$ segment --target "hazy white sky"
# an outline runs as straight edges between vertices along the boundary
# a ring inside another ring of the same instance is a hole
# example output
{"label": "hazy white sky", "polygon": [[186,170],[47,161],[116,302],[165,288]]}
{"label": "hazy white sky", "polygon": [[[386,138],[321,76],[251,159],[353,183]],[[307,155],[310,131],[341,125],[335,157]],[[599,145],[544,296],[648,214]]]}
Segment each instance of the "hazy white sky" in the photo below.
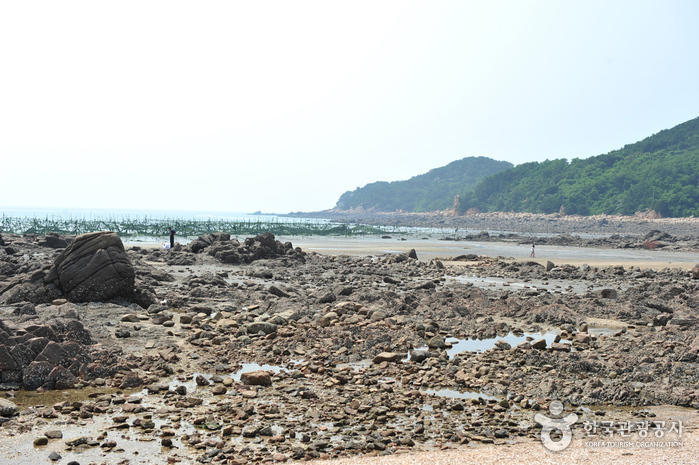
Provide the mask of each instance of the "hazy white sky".
{"label": "hazy white sky", "polygon": [[536,0],[484,1],[190,1],[2,2],[0,8],[0,206],[288,212],[330,209],[342,193],[371,182],[406,179],[467,156],[485,156],[518,164],[557,158],[585,158],[614,150],[699,115],[699,3],[695,1]]}

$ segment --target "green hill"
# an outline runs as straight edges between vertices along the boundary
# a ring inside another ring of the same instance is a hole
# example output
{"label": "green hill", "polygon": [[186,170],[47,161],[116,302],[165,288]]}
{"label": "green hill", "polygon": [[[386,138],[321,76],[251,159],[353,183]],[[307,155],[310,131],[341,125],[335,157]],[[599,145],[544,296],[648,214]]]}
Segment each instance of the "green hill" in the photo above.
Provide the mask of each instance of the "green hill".
{"label": "green hill", "polygon": [[569,161],[562,159],[522,164],[487,178],[461,199],[460,210],[477,209],[482,212],[504,211],[542,213],[557,213],[563,204],[566,214],[592,215],[597,214],[611,214],[632,215],[636,212],[652,210],[666,217],[699,216],[699,117],[670,129],[664,130],[641,141],[603,155]]}
{"label": "green hill", "polygon": [[434,169],[425,174],[419,175],[405,181],[383,182],[376,182],[343,194],[334,208],[344,210],[361,207],[367,210],[384,211],[388,212],[392,211],[421,212],[443,210],[453,207],[455,195],[463,195],[476,186],[479,181],[487,177],[512,167],[512,163],[494,160],[484,157],[468,157],[451,163],[443,167]]}

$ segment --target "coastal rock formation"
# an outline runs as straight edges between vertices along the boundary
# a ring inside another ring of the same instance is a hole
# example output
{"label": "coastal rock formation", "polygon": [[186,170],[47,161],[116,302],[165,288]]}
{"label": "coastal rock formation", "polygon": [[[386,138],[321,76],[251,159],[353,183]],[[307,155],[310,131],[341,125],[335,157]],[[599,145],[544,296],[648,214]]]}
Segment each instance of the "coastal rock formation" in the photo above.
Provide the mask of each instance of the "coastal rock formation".
{"label": "coastal rock formation", "polygon": [[61,306],[40,306],[40,315],[33,315],[28,319],[23,317],[18,324],[11,326],[0,320],[0,383],[14,385],[27,389],[70,389],[78,382],[78,378],[93,361],[88,348],[94,341],[79,319],[74,304],[67,303]]}
{"label": "coastal rock formation", "polygon": [[52,282],[64,292],[69,300],[79,302],[102,301],[117,297],[127,297],[133,294],[135,276],[134,269],[124,249],[123,243],[115,232],[95,232],[78,236],[54,261],[54,265],[43,281],[47,283]]}
{"label": "coastal rock formation", "polygon": [[234,239],[230,240],[230,234],[219,232],[200,236],[186,247],[193,253],[204,252],[224,263],[232,264],[249,263],[255,260],[264,259],[272,259],[284,256],[296,259],[303,259],[304,254],[299,247],[294,249],[291,242],[283,243],[275,239],[274,235],[269,232],[253,237],[245,239],[243,244]]}

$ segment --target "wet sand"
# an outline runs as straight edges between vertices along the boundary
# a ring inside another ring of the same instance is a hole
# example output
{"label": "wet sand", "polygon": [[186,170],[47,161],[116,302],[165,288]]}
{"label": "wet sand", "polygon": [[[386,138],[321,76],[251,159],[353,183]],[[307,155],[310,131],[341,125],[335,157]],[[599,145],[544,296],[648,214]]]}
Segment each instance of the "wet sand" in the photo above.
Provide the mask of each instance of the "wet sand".
{"label": "wet sand", "polygon": [[516,261],[533,261],[545,265],[549,260],[558,265],[567,264],[577,266],[585,264],[594,267],[613,266],[620,265],[626,268],[633,267],[657,269],[670,268],[692,269],[699,261],[699,252],[679,252],[656,250],[599,249],[593,248],[550,246],[537,246],[535,259],[530,258],[530,245],[523,245],[514,243],[498,242],[451,241],[410,239],[403,240],[368,238],[288,237],[279,240],[290,240],[305,251],[334,255],[368,256],[389,253],[406,253],[411,249],[415,249],[419,260],[428,260],[438,258],[446,261],[450,258],[468,254],[493,257],[510,257]]}
{"label": "wet sand", "polygon": [[[370,256],[391,253],[406,253],[412,249],[416,251],[419,260],[440,259],[448,263],[450,259],[461,255],[474,254],[481,256],[510,258],[515,261],[534,261],[543,265],[550,261],[557,265],[567,265],[580,266],[586,264],[592,267],[616,266],[646,268],[657,270],[668,268],[677,268],[689,270],[699,263],[699,252],[687,251],[639,250],[539,245],[536,249],[536,258],[530,258],[530,245],[507,242],[448,241],[431,238],[426,240],[416,238],[394,239],[382,239],[375,237],[361,237],[357,238],[310,236],[279,236],[277,240],[292,242],[295,247],[301,247],[304,251],[330,255]],[[162,248],[161,242],[124,242],[128,245],[137,245],[144,248]]]}

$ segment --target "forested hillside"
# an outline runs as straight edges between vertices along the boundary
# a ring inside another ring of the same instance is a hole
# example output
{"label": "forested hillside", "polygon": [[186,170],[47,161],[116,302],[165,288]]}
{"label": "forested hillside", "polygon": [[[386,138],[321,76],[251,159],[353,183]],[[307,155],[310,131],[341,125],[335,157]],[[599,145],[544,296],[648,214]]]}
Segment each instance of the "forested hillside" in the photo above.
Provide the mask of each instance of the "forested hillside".
{"label": "forested hillside", "polygon": [[496,174],[484,180],[462,198],[459,210],[487,212],[500,211],[546,213],[558,212],[563,205],[566,213],[583,215],[602,214],[632,215],[636,212],[651,210],[667,217],[699,216],[699,117],[610,153],[585,159],[575,159],[570,162],[564,159],[523,164]]}
{"label": "forested hillside", "polygon": [[458,194],[463,195],[475,187],[480,180],[514,166],[508,162],[494,160],[484,157],[468,157],[451,163],[443,167],[434,169],[425,174],[419,175],[405,181],[383,182],[376,182],[343,194],[338,201],[335,208],[343,210],[360,207],[367,210],[419,212],[443,210],[453,207],[454,197]]}

